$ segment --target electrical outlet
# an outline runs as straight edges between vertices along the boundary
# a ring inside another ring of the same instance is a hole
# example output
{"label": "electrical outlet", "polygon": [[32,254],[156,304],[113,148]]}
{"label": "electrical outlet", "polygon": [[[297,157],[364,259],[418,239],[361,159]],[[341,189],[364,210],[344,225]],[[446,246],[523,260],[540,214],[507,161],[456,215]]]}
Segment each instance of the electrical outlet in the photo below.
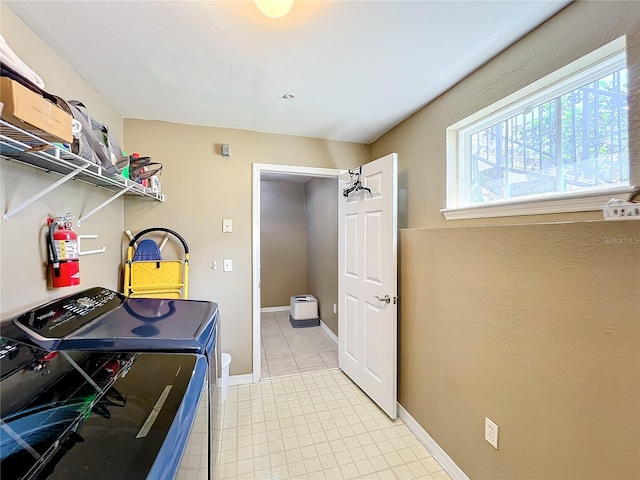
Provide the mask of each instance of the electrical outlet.
{"label": "electrical outlet", "polygon": [[603,207],[604,220],[640,220],[640,203],[624,202],[625,201],[611,200],[607,206]]}
{"label": "electrical outlet", "polygon": [[232,219],[223,219],[223,230],[222,228],[223,233],[231,233],[232,231]]}
{"label": "electrical outlet", "polygon": [[485,417],[485,440],[491,444],[494,448],[498,449],[498,432],[499,428],[494,422],[489,419]]}

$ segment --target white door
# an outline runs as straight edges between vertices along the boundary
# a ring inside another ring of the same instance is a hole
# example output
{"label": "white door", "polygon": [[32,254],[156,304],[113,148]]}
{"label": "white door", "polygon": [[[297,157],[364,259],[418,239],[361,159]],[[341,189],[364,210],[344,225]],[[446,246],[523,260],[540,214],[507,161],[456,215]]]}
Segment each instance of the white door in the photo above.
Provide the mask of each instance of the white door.
{"label": "white door", "polygon": [[339,366],[358,386],[392,418],[396,418],[397,388],[397,154],[393,153],[361,167],[360,181],[370,192],[364,189],[354,189],[345,199],[342,189],[352,184],[350,175],[342,176],[339,191],[338,254]]}

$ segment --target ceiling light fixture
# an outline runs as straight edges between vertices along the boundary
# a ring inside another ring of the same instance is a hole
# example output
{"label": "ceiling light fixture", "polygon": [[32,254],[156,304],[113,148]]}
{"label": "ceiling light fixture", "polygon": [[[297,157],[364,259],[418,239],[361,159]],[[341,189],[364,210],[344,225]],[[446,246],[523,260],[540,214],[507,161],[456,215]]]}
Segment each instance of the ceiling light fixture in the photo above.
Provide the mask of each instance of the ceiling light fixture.
{"label": "ceiling light fixture", "polygon": [[290,10],[293,4],[293,0],[254,0],[257,6],[262,13],[267,16],[271,18],[280,18],[286,15]]}
{"label": "ceiling light fixture", "polygon": [[283,96],[284,99],[291,100],[295,99],[295,94],[291,93],[285,93]]}

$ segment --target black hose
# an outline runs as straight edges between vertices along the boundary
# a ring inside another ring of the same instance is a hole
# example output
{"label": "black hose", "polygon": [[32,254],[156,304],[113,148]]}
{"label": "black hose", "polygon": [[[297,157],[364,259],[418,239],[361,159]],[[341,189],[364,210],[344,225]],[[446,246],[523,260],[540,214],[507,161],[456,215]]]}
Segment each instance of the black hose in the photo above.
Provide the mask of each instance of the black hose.
{"label": "black hose", "polygon": [[133,247],[137,240],[144,235],[156,231],[160,231],[168,233],[174,235],[182,243],[184,250],[185,254],[189,254],[189,248],[185,239],[180,235],[176,232],[167,228],[161,227],[152,228],[146,229],[140,232],[132,238],[129,244],[129,247]]}
{"label": "black hose", "polygon": [[[54,220],[49,226],[48,242],[48,246],[51,254],[52,260],[52,264],[54,265],[54,273],[55,277],[60,275],[59,265],[59,261],[57,256],[57,252],[55,247],[53,239],[55,228],[59,224]],[[55,266],[58,263],[58,267]]]}

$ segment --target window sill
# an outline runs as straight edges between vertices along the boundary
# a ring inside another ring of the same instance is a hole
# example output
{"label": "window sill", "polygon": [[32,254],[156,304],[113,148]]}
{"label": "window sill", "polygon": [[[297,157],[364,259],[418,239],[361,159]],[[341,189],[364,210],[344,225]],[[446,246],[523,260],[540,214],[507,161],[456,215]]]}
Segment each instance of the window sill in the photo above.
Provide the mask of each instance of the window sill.
{"label": "window sill", "polygon": [[486,204],[463,207],[447,208],[440,210],[447,220],[455,220],[485,218],[506,217],[512,216],[593,211],[601,210],[614,196],[627,194],[639,187],[625,186],[592,192],[585,192],[555,196],[499,201]]}

